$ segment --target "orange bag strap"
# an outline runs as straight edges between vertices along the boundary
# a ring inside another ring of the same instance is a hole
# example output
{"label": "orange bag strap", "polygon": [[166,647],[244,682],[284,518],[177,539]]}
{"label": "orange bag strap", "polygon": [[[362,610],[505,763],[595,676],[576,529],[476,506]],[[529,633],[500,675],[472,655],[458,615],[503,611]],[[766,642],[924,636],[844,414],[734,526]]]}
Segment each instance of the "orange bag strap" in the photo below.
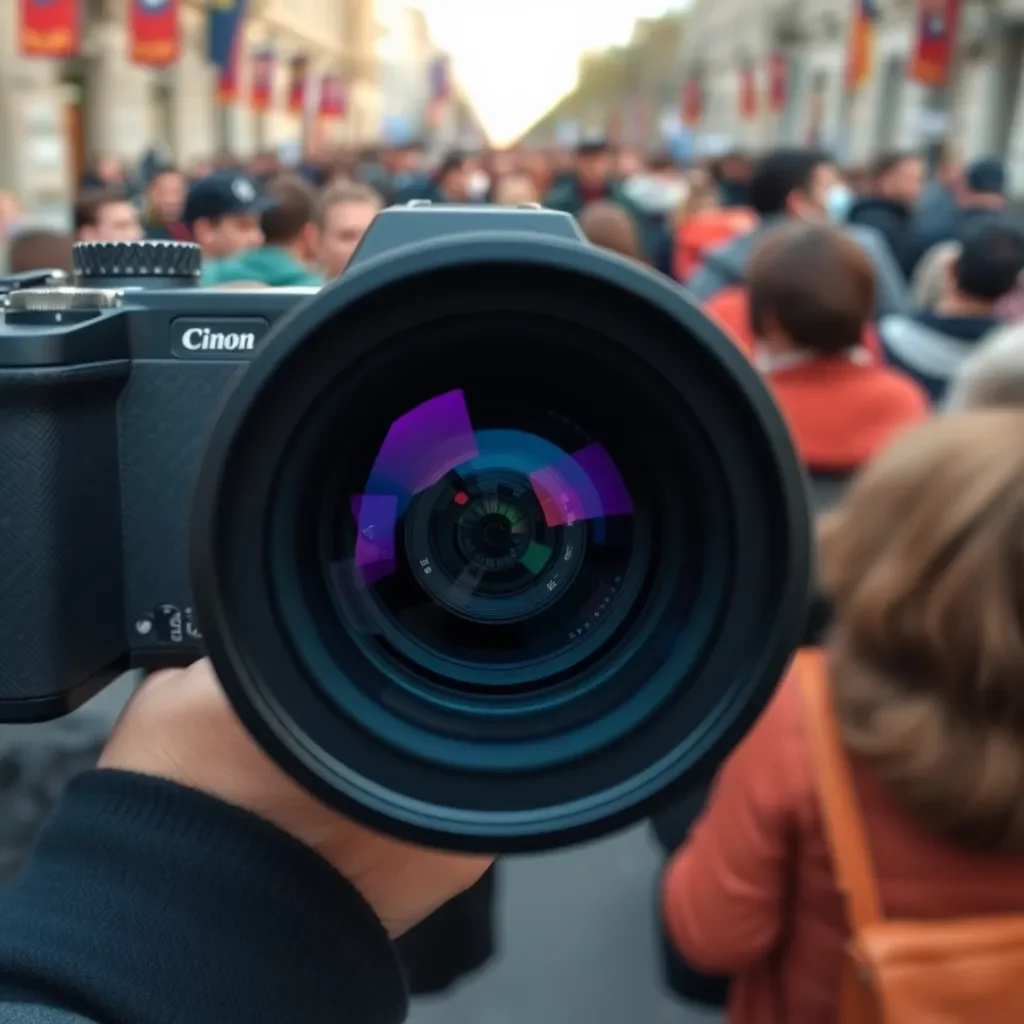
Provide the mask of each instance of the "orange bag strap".
{"label": "orange bag strap", "polygon": [[806,712],[806,722],[823,822],[839,889],[845,896],[851,930],[856,932],[883,919],[871,858],[848,759],[834,712],[825,656],[821,649],[808,649],[798,653],[796,667]]}

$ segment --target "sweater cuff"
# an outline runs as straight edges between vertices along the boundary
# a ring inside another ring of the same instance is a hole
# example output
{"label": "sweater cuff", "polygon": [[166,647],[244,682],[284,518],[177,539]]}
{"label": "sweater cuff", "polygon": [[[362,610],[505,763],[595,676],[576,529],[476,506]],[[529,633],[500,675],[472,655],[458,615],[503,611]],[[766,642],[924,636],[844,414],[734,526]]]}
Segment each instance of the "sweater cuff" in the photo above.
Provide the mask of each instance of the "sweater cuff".
{"label": "sweater cuff", "polygon": [[26,868],[0,892],[0,994],[17,992],[19,999],[66,1007],[100,1020],[146,1024],[251,1024],[256,1020],[375,1024],[393,1024],[404,1019],[408,1003],[398,958],[378,918],[352,886],[315,852],[258,817],[201,793],[156,778],[101,769],[73,779]]}

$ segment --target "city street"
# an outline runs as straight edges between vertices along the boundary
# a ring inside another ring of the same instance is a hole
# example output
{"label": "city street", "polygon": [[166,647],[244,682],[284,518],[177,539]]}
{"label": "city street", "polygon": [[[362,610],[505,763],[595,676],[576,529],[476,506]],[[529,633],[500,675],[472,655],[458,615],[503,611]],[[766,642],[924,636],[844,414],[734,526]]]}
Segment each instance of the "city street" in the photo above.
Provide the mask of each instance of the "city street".
{"label": "city street", "polygon": [[616,837],[581,848],[530,858],[512,858],[501,866],[500,957],[450,995],[416,1001],[409,1024],[609,1024],[720,1024],[721,1015],[686,1007],[669,995],[661,980],[660,957],[654,923],[654,898],[660,852],[643,825]]}

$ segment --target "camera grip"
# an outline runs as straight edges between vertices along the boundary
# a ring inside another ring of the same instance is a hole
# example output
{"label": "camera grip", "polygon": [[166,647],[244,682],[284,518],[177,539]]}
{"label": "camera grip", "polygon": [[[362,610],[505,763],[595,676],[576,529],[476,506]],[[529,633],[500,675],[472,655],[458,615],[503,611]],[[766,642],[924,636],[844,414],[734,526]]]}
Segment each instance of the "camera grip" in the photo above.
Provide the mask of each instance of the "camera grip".
{"label": "camera grip", "polygon": [[119,361],[86,365],[24,369],[0,368],[0,683],[0,720],[53,716],[73,707],[91,692],[85,684],[117,663],[125,652],[117,420],[117,398],[129,375],[130,363]]}

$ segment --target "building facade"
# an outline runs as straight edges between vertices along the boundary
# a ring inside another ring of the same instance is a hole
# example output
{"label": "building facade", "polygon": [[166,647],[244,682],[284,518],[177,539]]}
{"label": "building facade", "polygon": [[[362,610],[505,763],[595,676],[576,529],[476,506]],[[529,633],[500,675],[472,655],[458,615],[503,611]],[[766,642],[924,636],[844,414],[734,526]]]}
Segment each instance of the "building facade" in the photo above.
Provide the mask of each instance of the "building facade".
{"label": "building facade", "polygon": [[[916,36],[916,5],[913,0],[880,0],[870,73],[853,95],[845,89],[846,53],[854,0],[695,0],[682,57],[682,73],[702,82],[702,116],[693,128],[697,142],[709,150],[736,146],[758,151],[772,145],[818,143],[835,151],[846,164],[864,164],[886,150],[917,148],[943,142],[965,161],[991,155],[1005,160],[1014,192],[1024,192],[1024,0],[964,0],[956,56],[949,86],[942,90],[928,89],[909,79],[907,70]],[[785,77],[784,103],[774,111],[768,101],[773,54],[784,57]],[[756,101],[753,111],[741,103],[745,67],[753,69]]]}
{"label": "building facade", "polygon": [[[173,68],[153,69],[133,65],[128,56],[127,0],[82,0],[85,34],[81,55],[70,61],[29,60],[18,55],[18,0],[0,0],[0,157],[0,188],[12,191],[36,219],[58,223],[66,219],[70,197],[83,170],[100,155],[115,155],[132,162],[155,147],[184,168],[226,149],[242,157],[264,149],[300,145],[311,137],[316,111],[289,114],[283,104],[288,56],[299,52],[309,56],[311,77],[330,70],[347,76],[348,114],[316,134],[322,143],[364,145],[378,140],[381,115],[376,53],[378,30],[374,0],[251,0],[241,49],[239,103],[225,106],[216,101],[216,72],[206,57],[206,0],[183,0],[181,14],[181,54]],[[258,114],[249,107],[250,55],[264,44],[272,44],[278,57],[277,101],[273,110]]]}

